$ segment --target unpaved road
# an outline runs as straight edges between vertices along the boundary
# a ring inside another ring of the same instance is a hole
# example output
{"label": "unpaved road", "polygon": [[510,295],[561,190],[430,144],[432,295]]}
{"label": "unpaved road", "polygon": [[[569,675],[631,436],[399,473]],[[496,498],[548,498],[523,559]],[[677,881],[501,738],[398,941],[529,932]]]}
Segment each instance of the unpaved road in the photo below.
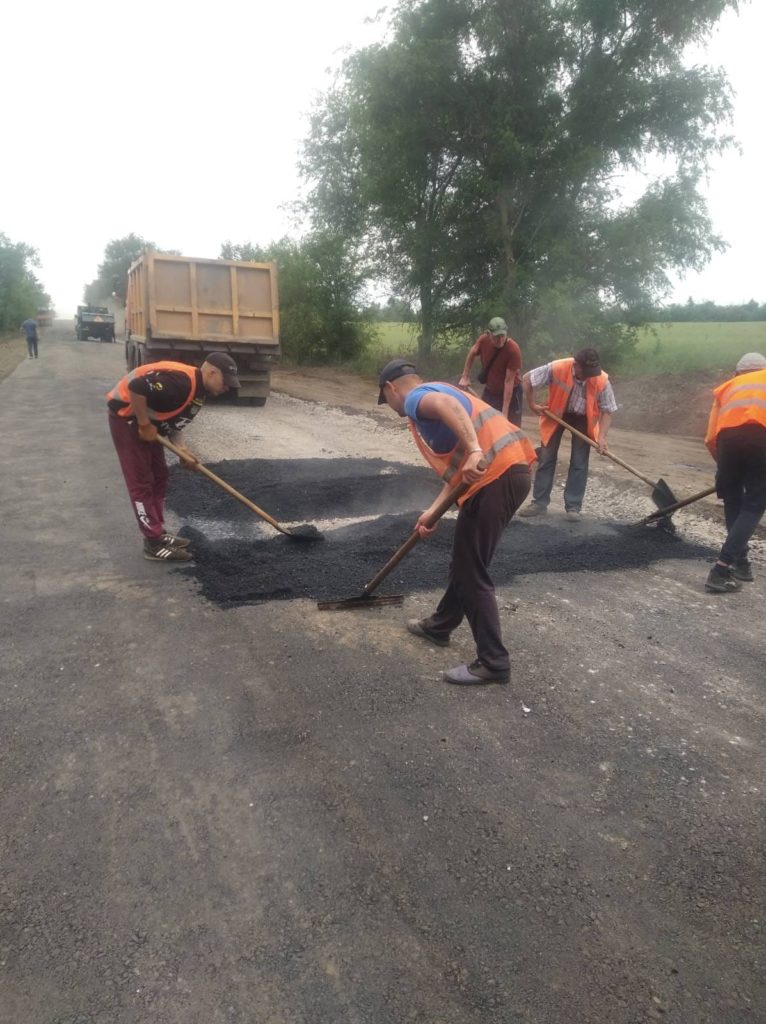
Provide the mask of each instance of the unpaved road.
{"label": "unpaved road", "polygon": [[[761,1024],[764,1015],[764,565],[747,591],[719,600],[704,594],[705,558],[664,557],[640,567],[622,568],[610,521],[646,509],[645,489],[603,472],[589,490],[590,521],[511,524],[508,551],[562,531],[555,561],[530,564],[499,592],[515,671],[511,686],[464,692],[441,684],[439,670],[471,655],[465,627],[447,651],[430,649],[402,631],[402,619],[427,612],[439,594],[414,586],[403,606],[370,613],[319,613],[311,599],[274,601],[223,610],[202,598],[191,578],[143,560],[104,421],[103,394],[121,371],[119,347],[51,340],[38,363],[23,363],[0,387],[0,423],[6,451],[0,542],[3,665],[0,752],[0,1021],[16,1024],[380,1024],[637,1024],[657,1020],[699,1024]],[[205,459],[307,459],[379,458],[394,465],[417,461],[398,422],[285,397],[274,397],[263,410],[210,408],[189,431],[189,444]],[[688,513],[678,541],[713,546],[721,540],[714,517]],[[243,521],[220,514],[217,530],[245,537]],[[596,540],[602,557],[589,566],[576,553]],[[687,483],[660,463],[676,490]]]}

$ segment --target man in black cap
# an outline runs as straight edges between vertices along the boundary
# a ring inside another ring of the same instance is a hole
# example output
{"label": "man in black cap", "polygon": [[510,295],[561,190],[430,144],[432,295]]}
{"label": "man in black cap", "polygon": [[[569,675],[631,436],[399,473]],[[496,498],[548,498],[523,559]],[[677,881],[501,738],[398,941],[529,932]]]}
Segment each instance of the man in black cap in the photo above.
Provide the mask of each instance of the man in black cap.
{"label": "man in black cap", "polygon": [[[532,502],[519,512],[521,517],[531,517],[546,513],[553,487],[558,451],[564,428],[544,414],[546,408],[573,427],[596,441],[600,452],[607,451],[607,435],[613,414],[618,408],[608,376],[601,368],[598,352],[590,347],[581,349],[571,357],[547,363],[526,373],[523,379],[524,394],[530,409],[539,414],[542,446],[539,452],[539,463],[534,482]],[[591,446],[572,434],[570,463],[564,493],[566,519],[579,521],[587,483],[589,459]],[[549,393],[547,406],[541,406],[534,401],[534,389],[547,386]]]}
{"label": "man in black cap", "polygon": [[163,448],[157,441],[158,434],[176,440],[176,436],[200,411],[208,395],[217,396],[240,386],[235,360],[225,352],[210,353],[199,368],[182,363],[163,361],[140,366],[123,377],[107,395],[109,426],[138,525],[144,539],[143,556],[150,560],[175,562],[191,560],[187,541],[168,533],[164,525],[164,510],[168,471]]}
{"label": "man in black cap", "polygon": [[467,618],[476,645],[477,657],[472,663],[455,667],[443,673],[447,682],[456,685],[480,685],[510,681],[510,657],[502,639],[500,618],[489,568],[504,529],[526,497],[530,486],[530,466],[536,461],[534,450],[523,432],[485,402],[453,385],[435,382],[425,383],[411,361],[395,358],[380,372],[378,404],[386,403],[409,422],[411,433],[425,459],[444,481],[442,491],[418,519],[415,527],[423,538],[435,531],[426,525],[430,512],[447,492],[463,481],[470,486],[458,500],[460,511],[456,523],[447,589],[433,614],[423,620],[411,620],[406,627],[412,634],[438,646],[448,646],[451,633]]}

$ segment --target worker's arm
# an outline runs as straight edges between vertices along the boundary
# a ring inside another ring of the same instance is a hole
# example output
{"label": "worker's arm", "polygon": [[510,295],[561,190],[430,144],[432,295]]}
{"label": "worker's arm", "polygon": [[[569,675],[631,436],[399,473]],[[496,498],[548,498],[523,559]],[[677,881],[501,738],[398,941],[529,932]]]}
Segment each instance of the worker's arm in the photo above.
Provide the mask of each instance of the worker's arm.
{"label": "worker's arm", "polygon": [[523,375],[522,383],[523,393],[528,406],[532,412],[542,415],[545,407],[536,403],[534,397],[534,391],[530,379],[530,372]]}
{"label": "worker's arm", "polygon": [[474,361],[479,354],[479,343],[478,339],[471,347],[468,352],[465,363],[463,373],[458,382],[460,387],[467,387],[470,383],[470,373]]}
{"label": "worker's arm", "polygon": [[514,387],[516,371],[509,366],[506,370],[504,382],[503,393],[502,407],[501,411],[503,416],[508,417],[510,404],[511,399]]}
{"label": "worker's arm", "polygon": [[713,458],[717,460],[717,434],[718,402],[716,398],[713,403],[709,416],[708,424],[704,442]]}
{"label": "worker's arm", "polygon": [[141,440],[149,442],[155,441],[157,437],[157,429],[150,419],[146,396],[130,391],[130,407],[137,420],[139,436]]}
{"label": "worker's arm", "polygon": [[[472,484],[480,479],[486,470],[477,468],[484,455],[471,419],[459,401],[451,395],[440,393],[428,393],[421,398],[418,407],[419,414],[426,418],[442,420],[458,438],[458,444],[467,454],[461,468],[460,479]],[[433,512],[438,503],[459,480],[454,478],[450,482],[446,482],[438,496],[417,520],[416,527],[421,536],[427,536],[434,532],[436,526],[429,528],[424,525],[425,519]]]}
{"label": "worker's arm", "polygon": [[607,440],[607,436],[612,419],[612,412],[602,411],[598,423],[598,449],[599,453],[603,454],[608,451]]}

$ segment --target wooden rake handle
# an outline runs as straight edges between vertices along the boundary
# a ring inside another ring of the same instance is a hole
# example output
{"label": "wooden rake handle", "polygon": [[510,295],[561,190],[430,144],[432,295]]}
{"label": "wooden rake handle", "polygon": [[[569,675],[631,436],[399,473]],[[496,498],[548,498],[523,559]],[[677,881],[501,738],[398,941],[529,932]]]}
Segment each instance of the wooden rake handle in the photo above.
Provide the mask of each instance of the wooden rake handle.
{"label": "wooden rake handle", "polygon": [[[416,528],[373,579],[365,585],[362,596],[366,596],[373,592],[380,584],[422,538]],[[473,485],[468,482],[463,481],[445,494],[425,521],[425,525],[429,528],[433,527],[452,505]],[[486,469],[486,462],[482,459],[478,464],[477,468]]]}
{"label": "wooden rake handle", "polygon": [[270,515],[210,470],[199,461],[190,459],[188,454],[165,437],[158,435],[157,439],[164,447],[172,452],[189,465],[213,482],[280,532],[289,536],[289,532],[284,528]]}
{"label": "wooden rake handle", "polygon": [[[543,409],[544,414],[577,437],[594,448],[598,448],[598,444],[592,439],[566,422],[548,409]],[[656,481],[652,480],[617,456],[607,451],[601,454],[626,470],[652,487],[656,486]]]}

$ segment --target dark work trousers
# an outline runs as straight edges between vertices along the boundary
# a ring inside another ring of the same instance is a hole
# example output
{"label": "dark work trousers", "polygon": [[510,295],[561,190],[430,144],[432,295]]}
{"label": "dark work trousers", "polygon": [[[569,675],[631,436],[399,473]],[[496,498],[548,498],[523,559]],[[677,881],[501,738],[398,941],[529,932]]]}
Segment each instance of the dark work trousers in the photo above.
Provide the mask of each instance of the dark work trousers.
{"label": "dark work trousers", "polygon": [[717,437],[717,466],[716,483],[717,493],[724,501],[725,521],[728,533],[719,556],[719,561],[730,566],[747,557],[749,542],[766,509],[766,428],[754,423],[722,430]]}
{"label": "dark work trousers", "polygon": [[32,337],[27,337],[28,357],[31,358],[38,358],[38,336]]}
{"label": "dark work trousers", "polygon": [[110,411],[108,415],[111,434],[140,531],[146,538],[158,538],[164,534],[164,507],[169,473],[163,449],[159,443],[142,441],[139,436],[137,422],[133,419],[123,418]]}
{"label": "dark work trousers", "polygon": [[[522,404],[523,390],[521,385],[516,385],[513,389],[509,405],[508,420],[516,426],[521,427],[522,421]],[[480,398],[495,409],[502,412],[503,395],[494,393],[485,388]]]}
{"label": "dark work trousers", "polygon": [[510,668],[509,652],[503,644],[494,584],[489,573],[490,564],[505,527],[527,496],[530,488],[530,474],[527,466],[512,466],[500,477],[480,489],[460,507],[455,530],[448,586],[434,614],[423,621],[429,632],[446,639],[460,624],[464,616],[468,619],[480,661],[491,671],[504,672]]}
{"label": "dark work trousers", "polygon": [[[590,445],[571,434],[571,453],[568,473],[564,493],[564,503],[566,511],[581,511],[587,484],[590,449]],[[533,503],[545,507],[549,504],[553,486],[558,452],[564,428],[558,425],[548,444],[541,447],[539,453],[539,461],[533,488]],[[571,426],[583,433],[587,433],[587,419],[585,415],[566,412],[561,418]]]}

